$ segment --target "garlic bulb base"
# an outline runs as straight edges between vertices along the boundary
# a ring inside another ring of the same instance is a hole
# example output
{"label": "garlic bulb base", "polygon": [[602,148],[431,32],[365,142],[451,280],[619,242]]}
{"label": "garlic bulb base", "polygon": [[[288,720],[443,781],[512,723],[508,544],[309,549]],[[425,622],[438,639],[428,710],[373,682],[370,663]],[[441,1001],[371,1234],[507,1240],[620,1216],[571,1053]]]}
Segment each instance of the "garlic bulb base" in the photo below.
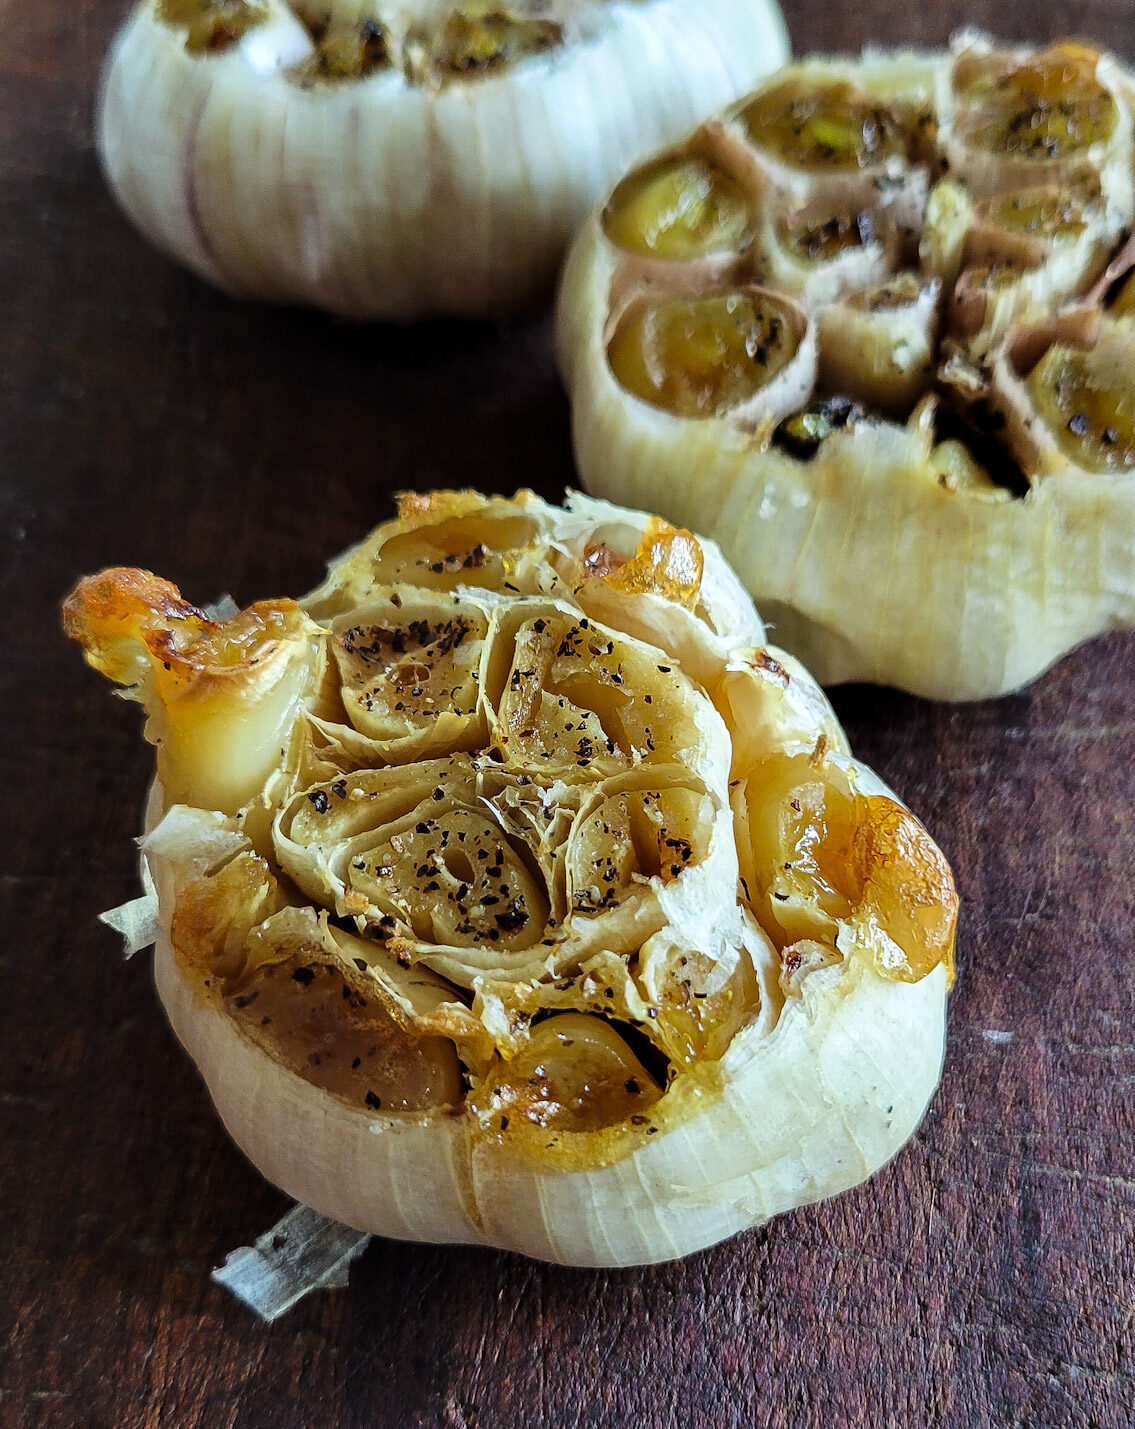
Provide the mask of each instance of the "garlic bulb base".
{"label": "garlic bulb base", "polygon": [[[540,1169],[479,1138],[464,1118],[377,1119],[311,1088],[249,1043],[230,1021],[206,1010],[163,933],[154,951],[157,991],[171,1026],[199,1070],[229,1135],[267,1179],[304,1205],[365,1233],[424,1242],[487,1245],[566,1265],[616,1268],[678,1259],[790,1210],[850,1189],[879,1170],[910,1140],[938,1084],[944,1052],[945,970],[914,985],[868,977],[831,1012],[817,992],[795,1007],[773,1043],[757,1056],[741,1037],[724,1062],[724,1085],[702,1093],[714,1108],[699,1127],[697,1115],[625,1161],[587,1171]],[[785,1104],[784,1121],[773,1127],[754,1127],[752,1108]],[[802,1091],[799,1068],[820,1060],[818,1083]],[[848,1082],[847,1063],[863,1062],[865,1073]],[[704,1182],[693,1174],[707,1164],[718,1169]],[[327,1157],[313,1158],[312,1147],[328,1147]],[[863,1043],[865,1025],[877,1034]]]}

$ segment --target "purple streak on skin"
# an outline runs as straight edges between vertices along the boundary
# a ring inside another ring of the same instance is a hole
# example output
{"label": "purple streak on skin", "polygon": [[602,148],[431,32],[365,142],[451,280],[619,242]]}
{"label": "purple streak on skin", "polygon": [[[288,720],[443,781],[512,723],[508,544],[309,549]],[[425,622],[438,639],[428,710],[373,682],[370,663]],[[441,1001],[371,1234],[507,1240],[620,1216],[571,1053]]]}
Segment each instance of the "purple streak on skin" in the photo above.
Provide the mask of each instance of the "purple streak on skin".
{"label": "purple streak on skin", "polygon": [[206,261],[209,271],[207,275],[211,280],[227,290],[232,291],[234,286],[227,278],[220,263],[205,226],[198,198],[195,176],[195,163],[198,140],[207,100],[203,100],[195,115],[188,134],[183,163],[183,190],[186,211],[194,237]]}

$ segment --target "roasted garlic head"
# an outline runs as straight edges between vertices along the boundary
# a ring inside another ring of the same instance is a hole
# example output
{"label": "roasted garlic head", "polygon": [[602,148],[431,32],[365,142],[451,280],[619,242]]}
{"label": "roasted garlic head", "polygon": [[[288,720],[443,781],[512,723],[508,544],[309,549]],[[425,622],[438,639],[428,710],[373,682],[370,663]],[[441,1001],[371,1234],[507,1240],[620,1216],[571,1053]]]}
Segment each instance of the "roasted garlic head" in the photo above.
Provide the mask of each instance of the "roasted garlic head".
{"label": "roasted garlic head", "polygon": [[945,53],[867,52],[858,60],[808,58],[623,179],[582,229],[564,275],[558,317],[561,365],[572,401],[577,464],[590,491],[653,509],[717,538],[782,642],[825,683],[866,679],[942,699],[985,698],[1020,687],[1086,637],[1135,623],[1135,289],[1118,281],[1135,262],[1133,78],[1114,58],[1069,40],[1042,50],[1007,50],[970,33]]}
{"label": "roasted garlic head", "polygon": [[264,601],[220,623],[150,573],[117,568],[82,581],[65,604],[65,624],[92,664],[144,704],[158,762],[143,852],[155,895],[157,988],[175,1030],[198,1065],[230,1133],[264,1174],[302,1202],[362,1230],[423,1240],[485,1242],[560,1262],[619,1265],[674,1257],[865,1179],[911,1135],[939,1078],[957,901],[948,864],[917,820],[853,757],[824,695],[793,658],[767,646],[758,613],[715,547],[658,519],[578,496],[562,511],[525,492],[510,500],[465,492],[402,497],[399,515],[332,566],[325,582],[303,601]]}
{"label": "roasted garlic head", "polygon": [[275,0],[140,0],[112,49],[101,99],[97,138],[107,176],[123,208],[148,238],[209,281],[237,296],[276,302],[313,304],[352,318],[408,320],[432,316],[492,317],[532,304],[549,294],[568,239],[604,188],[630,163],[735,98],[787,58],[787,36],[774,0]]}

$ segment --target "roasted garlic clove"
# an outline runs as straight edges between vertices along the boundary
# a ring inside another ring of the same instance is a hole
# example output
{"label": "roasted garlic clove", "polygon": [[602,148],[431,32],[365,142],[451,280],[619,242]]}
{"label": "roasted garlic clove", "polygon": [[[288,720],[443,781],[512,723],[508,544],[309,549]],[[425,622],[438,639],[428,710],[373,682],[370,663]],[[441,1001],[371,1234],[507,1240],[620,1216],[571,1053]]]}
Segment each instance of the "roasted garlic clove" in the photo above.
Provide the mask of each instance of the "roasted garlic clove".
{"label": "roasted garlic clove", "polygon": [[293,601],[262,602],[223,622],[214,621],[182,599],[175,586],[142,571],[115,569],[81,582],[64,605],[65,631],[83,644],[89,662],[145,705],[149,719],[146,736],[158,747],[157,776],[170,802],[188,802],[192,793],[206,806],[231,815],[258,794],[281,763],[293,724],[318,678],[323,653],[318,629]]}
{"label": "roasted garlic clove", "polygon": [[864,208],[835,208],[827,201],[779,212],[771,205],[753,252],[754,264],[772,288],[792,295],[808,309],[822,308],[844,295],[886,279],[899,265],[898,233],[889,215]]}
{"label": "roasted garlic clove", "polygon": [[[941,962],[952,976],[954,922],[943,910],[953,881],[947,864],[918,821],[886,794],[873,794],[834,759],[819,758],[813,753],[768,759],[734,788],[741,875],[762,924],[782,954],[784,984],[794,982],[797,958],[812,958],[817,947],[825,949],[824,966],[855,949],[866,953],[883,974],[916,982]],[[914,946],[920,950],[913,960],[904,949]]]}
{"label": "roasted garlic clove", "polygon": [[759,289],[734,289],[701,295],[655,298],[646,294],[628,304],[620,317],[607,347],[611,369],[621,386],[636,397],[677,417],[698,419],[728,415],[747,422],[776,420],[801,402],[815,381],[815,338],[804,313],[794,302]]}
{"label": "roasted garlic clove", "polygon": [[110,184],[125,211],[151,241],[227,292],[261,301],[311,303],[352,318],[408,320],[434,315],[490,316],[529,306],[549,293],[566,242],[601,190],[637,156],[677,136],[783,61],[789,44],[775,0],[641,0],[515,0],[506,4],[440,0],[411,7],[397,0],[140,0],[111,50],[98,119],[98,146]]}
{"label": "roasted garlic clove", "polygon": [[891,417],[904,418],[932,383],[935,368],[939,282],[907,270],[878,285],[863,288],[821,312],[818,322],[819,380],[826,391],[844,393]]}
{"label": "roasted garlic clove", "polygon": [[727,126],[746,151],[753,169],[799,205],[820,204],[835,212],[884,211],[900,226],[919,222],[927,197],[928,175],[917,148],[917,122],[905,107],[892,102],[892,96],[871,91],[852,67],[838,61],[808,60],[787,67],[731,111]]}
{"label": "roasted garlic clove", "polygon": [[664,263],[720,260],[734,255],[743,244],[754,222],[749,197],[742,185],[717,158],[712,147],[703,142],[664,156],[632,174],[615,188],[603,212],[603,225],[609,240],[628,254]]}
{"label": "roasted garlic clove", "polygon": [[1037,328],[1018,330],[994,355],[988,402],[1001,416],[1018,448],[1027,454],[1030,467],[1047,480],[1067,474],[1084,478],[1092,476],[1121,476],[1135,468],[1135,398],[1126,379],[1135,358],[1135,323],[1124,317],[1086,322],[1084,314],[1070,314],[1064,322],[1056,321]]}
{"label": "roasted garlic clove", "polygon": [[[801,60],[670,152],[709,154],[745,198],[747,223],[726,257],[643,263],[596,213],[582,229],[566,266],[557,315],[558,356],[572,402],[576,462],[590,490],[662,512],[668,520],[717,537],[782,641],[827,682],[870,679],[941,699],[987,698],[1023,686],[1080,641],[1135,620],[1135,587],[1129,555],[1135,535],[1135,491],[1129,480],[1127,393],[1133,242],[1131,78],[1112,57],[1070,42],[1039,51],[1005,50],[969,34],[945,54],[867,53],[859,60]],[[766,342],[744,297],[759,294],[762,313],[793,312],[777,346]],[[654,171],[650,159],[615,192],[634,193]]]}
{"label": "roasted garlic clove", "polygon": [[[263,603],[219,626],[151,575],[118,569],[80,584],[65,619],[95,665],[144,699],[159,764],[143,850],[156,892],[158,993],[240,1147],[286,1191],[329,1215],[380,1234],[495,1244],[570,1263],[618,1265],[676,1257],[778,1212],[855,1184],[895,1152],[914,1127],[939,1077],[956,900],[948,869],[920,824],[854,760],[825,696],[792,657],[766,647],[760,618],[714,546],[656,518],[579,496],[562,512],[523,492],[513,500],[441,492],[401,501],[401,514],[341,559],[307,601]],[[224,730],[250,754],[238,787],[199,748],[182,758],[179,670],[203,667],[227,670],[210,746],[225,750]]]}
{"label": "roasted garlic clove", "polygon": [[1101,206],[1066,195],[1053,186],[1035,189],[1023,189],[984,200],[976,206],[964,246],[965,267],[956,277],[949,318],[950,331],[963,337],[971,353],[979,357],[989,352],[1014,324],[1042,318],[1051,308],[1088,292],[1105,267],[1111,242]]}
{"label": "roasted garlic clove", "polygon": [[387,594],[330,622],[335,639],[331,650],[339,674],[339,692],[343,707],[342,725],[349,725],[372,741],[385,759],[395,760],[484,745],[485,721],[480,699],[480,665],[488,630],[488,619],[481,607],[456,597],[405,587],[389,589]]}

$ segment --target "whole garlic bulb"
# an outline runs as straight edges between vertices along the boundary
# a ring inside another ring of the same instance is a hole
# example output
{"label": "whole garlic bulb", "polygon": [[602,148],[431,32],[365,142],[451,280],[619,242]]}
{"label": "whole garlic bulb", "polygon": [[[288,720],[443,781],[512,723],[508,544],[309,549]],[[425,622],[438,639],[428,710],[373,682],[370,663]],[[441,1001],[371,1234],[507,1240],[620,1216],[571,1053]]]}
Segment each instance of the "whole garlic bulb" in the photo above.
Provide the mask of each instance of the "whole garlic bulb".
{"label": "whole garlic bulb", "polygon": [[859,1182],[895,1153],[915,1127],[939,1077],[957,904],[949,867],[918,821],[854,758],[821,691],[793,658],[766,646],[760,618],[716,548],[655,518],[578,496],[562,511],[525,492],[511,500],[441,492],[403,498],[399,516],[345,555],[306,600],[263,602],[219,624],[150,573],[117,569],[83,580],[65,604],[65,625],[94,665],[144,703],[158,768],[143,851],[156,889],[158,991],[176,1032],[198,1065],[230,1133],[264,1174],[302,1202],[364,1231],[426,1240],[484,1242],[567,1263],[621,1265],[671,1258]]}
{"label": "whole garlic bulb", "polygon": [[311,0],[141,0],[112,48],[102,93],[97,138],[107,176],[122,206],[147,237],[209,281],[241,298],[313,304],[352,318],[407,320],[432,316],[492,316],[524,307],[549,292],[569,237],[599,194],[628,163],[730,101],[785,59],[789,45],[776,0]]}
{"label": "whole garlic bulb", "polygon": [[596,494],[651,508],[717,538],[778,636],[825,683],[869,679],[938,699],[986,698],[1020,687],[1086,637],[1135,623],[1135,430],[1132,414],[1135,323],[1115,284],[1135,256],[1134,82],[1115,59],[1076,42],[1012,51],[967,33],[947,53],[867,52],[859,59],[806,59],[624,179],[581,231],[566,268],[557,314],[560,361],[572,401],[576,457],[585,485]]}

